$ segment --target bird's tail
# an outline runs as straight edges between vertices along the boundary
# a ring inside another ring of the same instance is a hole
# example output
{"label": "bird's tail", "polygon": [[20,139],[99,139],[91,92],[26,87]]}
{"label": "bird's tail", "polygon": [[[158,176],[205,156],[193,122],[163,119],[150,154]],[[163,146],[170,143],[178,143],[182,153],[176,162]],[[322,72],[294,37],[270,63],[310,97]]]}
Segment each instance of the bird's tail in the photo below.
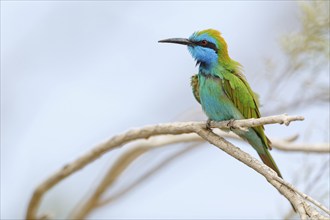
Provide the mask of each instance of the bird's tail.
{"label": "bird's tail", "polygon": [[[283,178],[276,164],[268,150],[267,149],[263,152],[265,153],[260,153],[258,152],[259,155],[264,164],[265,164],[272,169],[277,173],[279,177]],[[292,203],[291,204],[291,205],[294,211],[296,212],[296,210]]]}
{"label": "bird's tail", "polygon": [[271,149],[270,142],[267,138],[266,136],[266,140],[268,141],[264,141],[256,131],[255,129],[249,128],[247,132],[236,131],[235,133],[245,140],[249,142],[252,147],[256,150],[264,164],[265,164],[272,169],[278,174],[278,176],[282,178],[282,176],[277,166],[270,153],[268,149]]}
{"label": "bird's tail", "polygon": [[[256,132],[255,130],[250,128],[248,132],[244,132],[236,131],[235,133],[245,140],[249,142],[252,147],[256,150],[264,164],[266,165],[275,171],[279,177],[283,178],[277,166],[270,153],[268,149],[271,149],[270,143],[267,139],[267,143],[264,142]],[[296,213],[296,210],[292,204],[293,209]]]}
{"label": "bird's tail", "polygon": [[278,176],[282,178],[282,176],[276,164],[271,155],[267,149],[266,149],[262,152],[264,153],[259,153],[258,151],[258,154],[263,162],[265,164],[272,169],[278,174]]}

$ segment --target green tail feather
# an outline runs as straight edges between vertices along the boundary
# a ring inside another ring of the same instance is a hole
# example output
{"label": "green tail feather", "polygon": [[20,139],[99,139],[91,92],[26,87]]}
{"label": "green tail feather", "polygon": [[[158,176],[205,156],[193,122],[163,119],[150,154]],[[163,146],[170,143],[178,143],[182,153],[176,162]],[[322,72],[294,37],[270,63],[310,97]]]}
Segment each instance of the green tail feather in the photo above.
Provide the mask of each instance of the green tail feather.
{"label": "green tail feather", "polygon": [[282,178],[282,176],[276,164],[271,155],[267,149],[266,150],[265,148],[264,153],[260,153],[258,152],[259,155],[264,164],[265,164],[272,169],[278,174],[278,176]]}
{"label": "green tail feather", "polygon": [[[276,164],[273,159],[268,150],[263,151],[266,153],[258,153],[260,157],[264,164],[265,164],[272,169],[277,173],[279,177],[283,178]],[[294,211],[296,212],[296,210],[291,202],[291,205]]]}

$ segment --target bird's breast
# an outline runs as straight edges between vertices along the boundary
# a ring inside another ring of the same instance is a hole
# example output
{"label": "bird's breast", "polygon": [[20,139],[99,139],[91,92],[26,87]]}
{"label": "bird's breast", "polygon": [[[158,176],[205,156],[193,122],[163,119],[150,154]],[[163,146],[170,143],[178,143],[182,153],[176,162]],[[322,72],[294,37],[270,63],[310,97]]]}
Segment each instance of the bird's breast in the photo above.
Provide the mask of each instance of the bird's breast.
{"label": "bird's breast", "polygon": [[210,75],[199,74],[199,93],[202,107],[208,118],[212,120],[219,121],[233,119],[240,119],[241,115],[233,104],[228,98],[223,88],[222,83],[222,79],[218,77]]}

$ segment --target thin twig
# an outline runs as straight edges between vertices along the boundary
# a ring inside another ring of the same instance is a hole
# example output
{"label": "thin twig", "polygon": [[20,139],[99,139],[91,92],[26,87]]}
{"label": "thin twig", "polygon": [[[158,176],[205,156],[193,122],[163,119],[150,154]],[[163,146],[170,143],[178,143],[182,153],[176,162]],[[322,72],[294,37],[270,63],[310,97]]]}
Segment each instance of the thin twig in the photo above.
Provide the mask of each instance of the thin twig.
{"label": "thin twig", "polygon": [[325,212],[329,215],[330,215],[330,210],[328,209],[323,205],[319,202],[309,196],[304,193],[301,192],[295,187],[293,185],[286,182],[281,178],[280,177],[276,177],[276,180],[281,183],[286,185],[288,187],[294,191],[303,198],[308,201],[315,205],[315,206],[319,208]]}
{"label": "thin twig", "polygon": [[275,140],[271,139],[272,145],[272,147],[277,149],[278,150],[289,152],[297,152],[316,153],[330,153],[330,143],[320,143],[316,144],[302,143],[291,143],[287,141],[283,140]]}

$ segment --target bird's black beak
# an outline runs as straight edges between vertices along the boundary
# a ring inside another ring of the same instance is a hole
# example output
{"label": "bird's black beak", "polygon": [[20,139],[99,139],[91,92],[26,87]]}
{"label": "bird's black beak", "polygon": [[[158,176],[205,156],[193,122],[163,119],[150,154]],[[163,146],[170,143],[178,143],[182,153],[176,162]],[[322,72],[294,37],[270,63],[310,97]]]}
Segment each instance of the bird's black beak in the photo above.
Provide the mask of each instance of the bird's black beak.
{"label": "bird's black beak", "polygon": [[157,42],[162,43],[172,43],[186,45],[193,45],[193,42],[188,39],[182,38],[172,38],[168,39],[160,40]]}

